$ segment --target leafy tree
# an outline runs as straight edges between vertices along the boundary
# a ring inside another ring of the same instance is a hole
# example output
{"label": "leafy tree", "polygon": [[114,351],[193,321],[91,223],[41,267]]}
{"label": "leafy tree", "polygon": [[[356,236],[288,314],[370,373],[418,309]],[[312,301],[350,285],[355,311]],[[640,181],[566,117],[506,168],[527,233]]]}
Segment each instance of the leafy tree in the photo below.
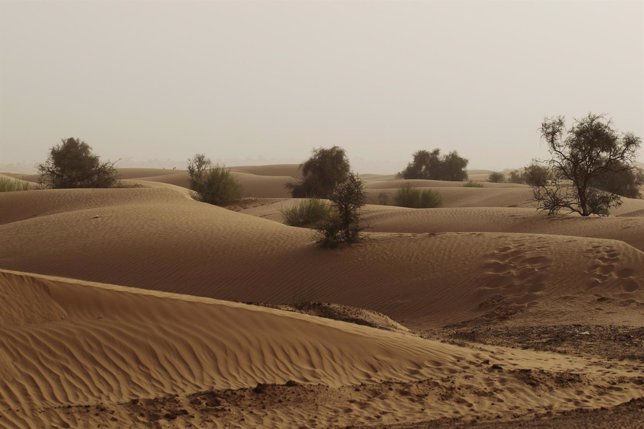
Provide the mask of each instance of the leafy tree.
{"label": "leafy tree", "polygon": [[118,174],[113,162],[100,162],[99,156],[95,155],[89,145],[77,138],[62,139],[60,144],[53,146],[46,161],[38,166],[40,181],[43,186],[54,188],[105,188],[113,186],[117,183]]}
{"label": "leafy tree", "polygon": [[190,187],[196,194],[200,201],[219,206],[225,206],[237,200],[241,197],[241,188],[233,178],[229,169],[218,165],[213,166],[211,160],[207,158],[204,154],[196,154],[193,158],[188,160],[188,171],[190,183]]}
{"label": "leafy tree", "polygon": [[488,176],[488,180],[493,183],[496,183],[505,182],[505,176],[503,173],[499,172],[493,172]]}
{"label": "leafy tree", "polygon": [[366,196],[363,183],[356,173],[349,173],[347,179],[335,187],[330,197],[330,199],[333,204],[333,211],[329,219],[318,228],[322,238],[317,243],[322,247],[328,247],[333,248],[342,243],[351,244],[360,241],[360,208],[365,204]]}
{"label": "leafy tree", "polygon": [[632,168],[636,153],[641,143],[640,138],[630,133],[621,135],[613,128],[610,120],[606,120],[603,115],[589,114],[566,131],[563,116],[544,120],[541,126],[541,134],[546,141],[552,158],[548,162],[552,172],[552,178],[545,184],[533,186],[534,199],[538,202],[538,208],[553,214],[563,209],[585,216],[593,214],[608,215],[610,208],[621,204],[621,197],[614,192],[602,190],[594,186],[600,178],[608,174],[619,173]]}
{"label": "leafy tree", "polygon": [[460,181],[467,180],[467,173],[465,169],[469,161],[460,157],[456,151],[452,152],[444,156],[440,157],[440,149],[435,149],[431,152],[422,149],[413,154],[413,159],[399,175],[405,179],[422,179],[443,180]]}
{"label": "leafy tree", "polygon": [[350,165],[346,155],[345,150],[337,146],[329,148],[319,148],[314,150],[312,156],[305,162],[301,166],[303,177],[302,182],[287,185],[291,190],[292,196],[296,198],[301,198],[305,197],[314,198],[329,198],[338,184],[342,183],[347,180],[350,170]]}

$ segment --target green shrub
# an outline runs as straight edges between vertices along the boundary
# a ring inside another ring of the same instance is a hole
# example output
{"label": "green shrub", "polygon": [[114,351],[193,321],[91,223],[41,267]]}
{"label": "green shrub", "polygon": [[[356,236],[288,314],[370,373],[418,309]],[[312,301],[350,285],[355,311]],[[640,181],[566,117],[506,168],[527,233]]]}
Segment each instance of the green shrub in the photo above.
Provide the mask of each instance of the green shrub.
{"label": "green shrub", "polygon": [[410,184],[407,184],[398,190],[395,196],[395,205],[403,207],[416,208],[433,208],[441,206],[442,201],[439,193],[431,190],[423,190],[412,188]]}
{"label": "green shrub", "polygon": [[337,146],[329,148],[323,148],[315,149],[312,156],[300,166],[302,171],[303,177],[301,181],[296,183],[290,183],[286,185],[294,198],[329,198],[334,191],[335,187],[347,180],[350,172],[350,165],[345,150]]}
{"label": "green shrub", "polygon": [[24,191],[28,190],[33,189],[33,186],[27,182],[19,180],[6,177],[0,177],[0,192]]}
{"label": "green shrub", "polygon": [[321,237],[317,242],[320,247],[327,248],[334,248],[344,243],[349,244],[355,243],[361,240],[360,213],[360,208],[365,204],[366,196],[363,183],[357,174],[349,173],[347,180],[337,185],[331,194],[330,199],[333,204],[332,212],[326,221],[322,222],[317,229]]}
{"label": "green shrub", "polygon": [[94,154],[91,146],[77,138],[62,139],[61,144],[51,147],[48,159],[37,167],[40,173],[40,181],[44,186],[54,188],[108,188],[116,185],[118,181],[118,173],[113,162],[101,162],[100,157]]}
{"label": "green shrub", "polygon": [[488,180],[493,183],[501,183],[506,181],[505,175],[503,173],[497,172],[493,172],[488,176]]}
{"label": "green shrub", "polygon": [[318,225],[322,222],[329,219],[331,211],[330,207],[322,201],[318,199],[307,199],[290,208],[282,210],[282,214],[284,218],[284,223],[291,226],[301,227]]}
{"label": "green shrub", "polygon": [[233,178],[228,168],[218,165],[212,166],[211,161],[202,154],[198,154],[192,159],[188,161],[188,170],[190,178],[190,187],[196,194],[198,200],[211,204],[221,206],[229,205],[241,198],[241,188]]}
{"label": "green shrub", "polygon": [[483,186],[482,184],[477,182],[474,182],[471,180],[463,184],[464,187],[478,188],[482,188]]}

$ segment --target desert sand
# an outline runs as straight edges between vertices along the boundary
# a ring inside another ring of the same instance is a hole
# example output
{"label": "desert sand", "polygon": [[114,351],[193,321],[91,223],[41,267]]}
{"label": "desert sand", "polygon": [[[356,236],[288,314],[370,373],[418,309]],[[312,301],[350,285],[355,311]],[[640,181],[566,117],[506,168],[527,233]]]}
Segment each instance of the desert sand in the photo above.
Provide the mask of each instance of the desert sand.
{"label": "desert sand", "polygon": [[[453,427],[457,426],[504,427],[634,427],[644,416],[641,399],[644,395],[644,200],[627,200],[610,218],[549,217],[534,210],[527,186],[484,183],[482,188],[467,188],[453,182],[409,181],[414,186],[438,190],[444,202],[442,209],[408,209],[377,204],[381,194],[393,195],[402,182],[391,175],[364,175],[371,204],[364,208],[365,241],[349,248],[325,252],[314,247],[312,230],[283,225],[281,210],[295,204],[284,185],[300,176],[295,165],[232,168],[247,197],[231,211],[192,200],[184,170],[124,169],[122,189],[36,190],[0,194],[0,428],[74,427]],[[34,176],[14,175],[32,181]]]}

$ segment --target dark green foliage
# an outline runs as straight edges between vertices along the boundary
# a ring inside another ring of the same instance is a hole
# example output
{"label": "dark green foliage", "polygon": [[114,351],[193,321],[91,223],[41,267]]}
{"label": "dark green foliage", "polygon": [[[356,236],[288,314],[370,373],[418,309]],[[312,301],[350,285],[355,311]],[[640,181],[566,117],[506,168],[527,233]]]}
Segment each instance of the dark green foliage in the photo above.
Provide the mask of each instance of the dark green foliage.
{"label": "dark green foliage", "polygon": [[481,183],[472,181],[471,179],[463,184],[463,187],[476,188],[483,188],[483,186]]}
{"label": "dark green foliage", "polygon": [[546,186],[548,182],[552,177],[551,171],[548,167],[533,163],[525,168],[523,174],[523,182],[533,187],[538,186]]}
{"label": "dark green foliage", "polygon": [[570,129],[566,131],[563,117],[547,119],[542,123],[541,133],[547,144],[552,157],[549,162],[552,177],[544,184],[533,185],[533,193],[539,209],[548,211],[552,215],[563,209],[585,216],[593,214],[608,215],[610,208],[621,204],[621,197],[616,192],[597,189],[602,180],[632,169],[636,153],[641,143],[641,139],[630,133],[622,135],[612,128],[611,122],[600,115],[590,114],[573,124]]}
{"label": "dark green foliage", "polygon": [[202,154],[198,154],[188,161],[188,171],[190,179],[190,187],[195,193],[197,197],[200,201],[219,206],[224,206],[232,203],[240,199],[241,195],[241,188],[235,181],[227,168],[217,165],[213,166],[211,161]]}
{"label": "dark green foliage", "polygon": [[413,160],[399,175],[405,179],[422,179],[441,180],[460,181],[467,180],[467,173],[465,169],[469,161],[458,156],[457,152],[452,152],[444,156],[440,156],[440,149],[434,149],[432,152],[421,150],[413,154]]}
{"label": "dark green foliage", "polygon": [[336,146],[327,149],[323,148],[315,149],[311,158],[301,165],[303,178],[299,183],[286,185],[291,189],[292,196],[295,198],[329,198],[337,185],[346,181],[350,171],[350,165],[343,148]]}
{"label": "dark green foliage", "polygon": [[330,207],[324,202],[317,199],[307,199],[290,208],[282,210],[282,214],[284,218],[284,223],[291,226],[301,227],[316,226],[329,219],[331,212]]}
{"label": "dark green foliage", "polygon": [[398,190],[395,196],[395,205],[403,207],[416,208],[433,208],[441,206],[442,201],[439,193],[431,190],[423,190],[412,188],[410,184],[407,184]]}
{"label": "dark green foliage", "polygon": [[322,223],[318,229],[321,236],[317,243],[322,247],[334,248],[343,243],[350,244],[360,241],[360,208],[365,204],[366,196],[363,183],[359,177],[353,173],[349,173],[347,178],[344,182],[337,184],[330,197],[333,204],[333,210],[328,220]]}
{"label": "dark green foliage", "polygon": [[525,183],[525,180],[523,172],[519,170],[513,170],[509,172],[508,182],[513,183],[522,184],[520,183]]}
{"label": "dark green foliage", "polygon": [[488,177],[489,182],[496,183],[506,182],[505,181],[505,176],[503,173],[497,172],[492,172]]}
{"label": "dark green foliage", "polygon": [[105,162],[101,163],[99,157],[93,153],[92,148],[86,143],[76,138],[62,139],[62,143],[51,147],[48,159],[38,166],[41,182],[43,186],[54,188],[107,188],[115,185],[117,181],[117,171],[112,162]]}
{"label": "dark green foliage", "polygon": [[622,166],[618,171],[606,171],[601,173],[595,178],[591,180],[591,186],[607,192],[630,198],[641,198],[640,188],[644,183],[644,172],[642,169],[635,167]]}

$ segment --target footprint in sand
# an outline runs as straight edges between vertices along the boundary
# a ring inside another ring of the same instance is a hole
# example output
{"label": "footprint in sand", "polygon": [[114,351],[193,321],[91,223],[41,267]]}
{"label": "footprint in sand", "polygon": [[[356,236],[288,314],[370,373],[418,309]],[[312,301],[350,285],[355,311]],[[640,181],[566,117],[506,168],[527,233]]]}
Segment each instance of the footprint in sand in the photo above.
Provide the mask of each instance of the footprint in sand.
{"label": "footprint in sand", "polygon": [[538,249],[522,241],[515,240],[489,253],[483,265],[483,271],[486,277],[481,289],[499,293],[507,297],[511,297],[524,303],[534,301],[545,287],[548,275],[545,270],[552,262],[551,258],[543,254],[547,250],[543,248]]}
{"label": "footprint in sand", "polygon": [[620,256],[620,252],[613,246],[609,246],[596,244],[592,246],[585,251],[590,260],[594,261],[586,272],[592,276],[588,284],[588,288],[595,288],[610,280],[617,280],[617,283],[624,292],[636,292],[640,287],[640,282],[634,277],[636,273],[634,269],[629,267],[619,268]]}

